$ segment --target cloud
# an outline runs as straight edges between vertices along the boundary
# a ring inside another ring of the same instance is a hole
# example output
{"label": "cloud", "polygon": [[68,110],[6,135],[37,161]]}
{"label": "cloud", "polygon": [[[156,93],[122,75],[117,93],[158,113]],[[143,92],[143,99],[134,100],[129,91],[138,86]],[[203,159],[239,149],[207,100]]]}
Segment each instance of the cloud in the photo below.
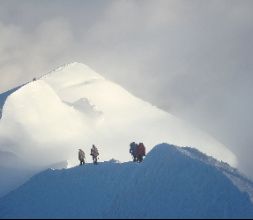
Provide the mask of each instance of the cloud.
{"label": "cloud", "polygon": [[73,40],[71,31],[69,30],[68,23],[62,18],[56,18],[51,20],[43,22],[31,32],[27,32],[23,29],[14,25],[6,25],[0,22],[0,58],[1,56],[0,65],[1,78],[0,87],[2,92],[18,84],[27,82],[36,76],[40,76],[44,72],[48,71],[47,66],[55,67],[55,64],[61,65],[71,53],[69,53]]}

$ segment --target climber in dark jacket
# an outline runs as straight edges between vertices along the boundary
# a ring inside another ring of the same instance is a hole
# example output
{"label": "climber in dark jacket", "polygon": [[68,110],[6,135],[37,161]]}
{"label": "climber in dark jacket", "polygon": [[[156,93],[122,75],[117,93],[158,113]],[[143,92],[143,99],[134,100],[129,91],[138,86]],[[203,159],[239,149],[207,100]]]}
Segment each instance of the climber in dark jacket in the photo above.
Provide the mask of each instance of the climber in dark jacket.
{"label": "climber in dark jacket", "polygon": [[138,145],[134,142],[133,141],[130,145],[130,150],[129,151],[133,158],[133,162],[136,162],[137,160],[137,149]]}

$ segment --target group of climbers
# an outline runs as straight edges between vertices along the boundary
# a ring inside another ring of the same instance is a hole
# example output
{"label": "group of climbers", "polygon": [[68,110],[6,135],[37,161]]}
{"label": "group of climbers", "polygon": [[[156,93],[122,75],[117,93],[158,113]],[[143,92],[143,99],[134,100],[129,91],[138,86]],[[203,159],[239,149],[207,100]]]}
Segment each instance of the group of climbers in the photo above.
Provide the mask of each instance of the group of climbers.
{"label": "group of climbers", "polygon": [[[97,147],[94,145],[92,145],[90,156],[91,154],[93,162],[95,164],[97,164],[97,162],[99,154]],[[78,158],[80,162],[80,165],[84,165],[85,163],[85,154],[83,150],[81,149],[79,149]]]}
{"label": "group of climbers", "polygon": [[[146,150],[144,144],[142,143],[136,144],[138,143],[132,142],[130,145],[130,149],[129,151],[133,158],[133,162],[139,162],[139,163],[143,161],[143,157],[146,156]],[[98,159],[99,153],[97,147],[94,145],[92,145],[91,152],[90,154],[92,157],[93,162],[95,165],[98,164]],[[83,150],[81,149],[79,149],[78,158],[80,162],[80,165],[84,165],[85,163],[85,154]]]}
{"label": "group of climbers", "polygon": [[136,144],[138,143],[132,142],[130,145],[130,149],[129,151],[133,158],[133,162],[141,162],[143,161],[143,157],[146,156],[146,150],[144,144],[142,143]]}

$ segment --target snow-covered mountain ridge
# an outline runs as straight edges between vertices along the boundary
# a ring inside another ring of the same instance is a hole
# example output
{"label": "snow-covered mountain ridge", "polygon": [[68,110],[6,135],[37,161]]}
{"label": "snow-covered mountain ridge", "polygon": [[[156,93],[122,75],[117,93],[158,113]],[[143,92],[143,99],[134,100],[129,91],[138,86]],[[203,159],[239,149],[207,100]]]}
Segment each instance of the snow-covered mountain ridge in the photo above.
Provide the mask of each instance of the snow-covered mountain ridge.
{"label": "snow-covered mountain ridge", "polygon": [[250,179],[235,168],[231,167],[228,163],[225,163],[221,161],[217,161],[216,159],[201,152],[194,148],[190,147],[183,147],[181,148],[176,148],[180,151],[190,157],[194,159],[196,159],[204,163],[212,166],[215,167],[230,179],[233,183],[233,184],[237,186],[240,191],[245,192],[249,195],[250,199],[253,204],[253,183]]}
{"label": "snow-covered mountain ridge", "polygon": [[[50,169],[33,177],[29,181],[19,188],[1,199],[0,200],[0,218],[41,218],[253,218],[253,207],[248,194],[241,192],[222,171],[210,163],[204,163],[202,159],[206,156],[196,151],[189,151],[189,149],[183,149],[170,145],[162,144],[153,148],[142,163],[125,162],[127,163],[103,162],[96,166],[92,164],[67,169],[57,170]],[[215,163],[220,164],[217,160]]]}

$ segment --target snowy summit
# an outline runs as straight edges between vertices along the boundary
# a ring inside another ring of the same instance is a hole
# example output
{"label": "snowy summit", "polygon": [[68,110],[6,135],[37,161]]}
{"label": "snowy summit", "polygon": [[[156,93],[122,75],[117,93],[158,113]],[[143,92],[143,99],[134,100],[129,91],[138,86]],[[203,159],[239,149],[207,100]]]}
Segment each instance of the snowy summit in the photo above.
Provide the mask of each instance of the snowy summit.
{"label": "snowy summit", "polygon": [[106,79],[84,64],[75,62],[56,69],[40,78],[25,85],[9,93],[4,103],[0,123],[0,150],[12,152],[30,163],[43,166],[61,161],[68,160],[71,167],[76,164],[76,154],[79,147],[83,148],[87,153],[94,142],[99,146],[101,154],[100,160],[104,161],[113,158],[122,161],[128,161],[132,158],[128,153],[128,146],[131,141],[144,142],[149,152],[156,143],[166,142],[181,146],[193,146],[205,153],[235,166],[237,162],[234,154],[223,145],[208,135],[192,127],[166,112],[134,96],[120,86]]}

